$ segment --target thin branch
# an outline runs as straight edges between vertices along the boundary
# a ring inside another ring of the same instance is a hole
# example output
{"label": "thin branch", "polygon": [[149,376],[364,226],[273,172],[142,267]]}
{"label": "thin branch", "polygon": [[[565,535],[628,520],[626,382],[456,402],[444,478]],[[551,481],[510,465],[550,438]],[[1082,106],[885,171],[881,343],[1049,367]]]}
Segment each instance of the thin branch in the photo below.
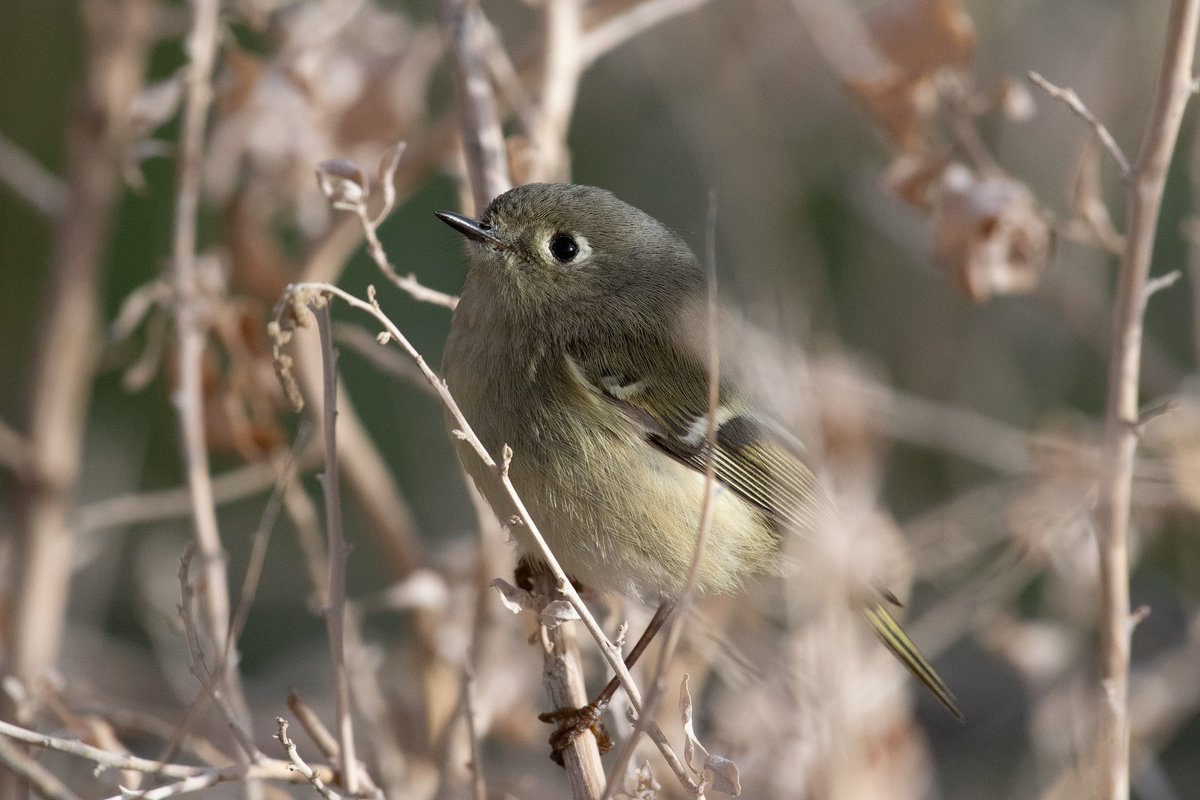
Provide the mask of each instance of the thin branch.
{"label": "thin branch", "polygon": [[220,0],[193,0],[194,15],[185,50],[190,55],[185,75],[186,95],[181,124],[179,161],[173,225],[171,277],[173,291],[178,385],[173,397],[178,417],[181,454],[190,496],[195,539],[204,576],[202,609],[205,630],[213,645],[229,655],[214,675],[225,683],[227,696],[239,730],[250,727],[248,710],[236,668],[236,648],[226,642],[230,635],[230,598],[225,558],[220,538],[206,443],[201,365],[207,336],[206,299],[198,277],[196,250],[200,186],[204,152],[206,122],[213,95],[211,78],[215,63],[219,28]]}
{"label": "thin branch", "polygon": [[644,0],[626,11],[595,25],[587,31],[578,43],[578,59],[585,68],[601,57],[655,26],[674,17],[687,13],[706,4],[710,0]]}
{"label": "thin branch", "polygon": [[569,173],[569,161],[566,149],[566,136],[576,99],[580,78],[585,65],[581,57],[582,0],[557,0],[544,5],[544,35],[542,81],[535,124],[531,132],[533,162],[527,177],[530,182],[550,182],[566,180]]}
{"label": "thin branch", "polygon": [[330,789],[321,778],[301,757],[295,744],[288,736],[288,721],[281,717],[276,717],[277,731],[275,737],[284,748],[291,766],[305,778],[321,796],[329,800],[340,800],[340,795]]}
{"label": "thin branch", "polygon": [[[353,733],[350,695],[345,658],[345,614],[347,554],[343,528],[336,439],[337,369],[338,354],[332,343],[331,318],[328,301],[309,306],[317,321],[324,367],[323,427],[325,454],[325,471],[321,478],[326,504],[326,525],[329,559],[329,606],[323,610],[329,641],[334,680],[338,739],[341,753],[342,781],[347,792],[352,795],[358,792],[358,764]],[[280,737],[282,743],[287,726],[280,720]]]}
{"label": "thin branch", "polygon": [[[83,533],[179,518],[190,515],[190,490],[185,486],[173,488],[121,495],[97,501],[81,507],[78,514],[77,529]],[[270,489],[279,479],[279,470],[273,457],[263,461],[234,468],[213,477],[212,481],[214,502],[219,506],[243,500]],[[295,458],[299,469],[306,469],[312,465],[317,450],[310,448]]]}
{"label": "thin branch", "polygon": [[511,187],[503,135],[484,60],[477,42],[479,38],[477,0],[441,0],[439,8],[442,23],[453,57],[452,65],[459,102],[461,121],[460,129],[476,213],[480,213],[493,199]]}
{"label": "thin branch", "polygon": [[36,794],[49,800],[81,800],[77,795],[45,766],[29,755],[24,747],[15,744],[7,739],[0,738],[0,763],[29,784]]}
{"label": "thin branch", "polygon": [[282,465],[277,471],[277,478],[271,495],[261,515],[259,525],[251,537],[252,546],[248,560],[237,607],[234,613],[222,663],[228,663],[230,654],[227,649],[239,639],[249,615],[262,574],[272,530],[283,506],[283,499],[288,488],[295,480],[298,454],[304,450],[312,431],[312,426],[306,423],[301,425],[295,440]]}
{"label": "thin branch", "polygon": [[1142,297],[1143,313],[1145,306],[1153,295],[1174,285],[1182,276],[1181,270],[1172,270],[1172,271],[1148,280],[1144,288]]}
{"label": "thin branch", "polygon": [[[175,764],[102,749],[77,740],[57,737],[37,732],[0,720],[0,735],[38,747],[63,753],[90,761],[102,769],[129,770],[151,774],[164,778],[210,778],[214,783],[260,779],[281,780],[299,784],[304,779],[292,772],[290,763],[268,758],[255,765],[230,765],[216,768],[205,766]],[[333,769],[323,765],[316,768],[323,779],[329,781],[333,779]],[[148,793],[138,797],[151,797]]]}
{"label": "thin branch", "polygon": [[394,208],[397,199],[395,188],[396,173],[405,148],[404,143],[400,143],[388,149],[381,159],[378,170],[380,187],[384,196],[383,206],[373,215],[369,212],[367,202],[369,194],[365,185],[359,187],[360,191],[349,196],[333,197],[334,188],[326,184],[322,168],[332,162],[324,162],[318,169],[318,176],[328,197],[336,208],[353,211],[359,219],[368,244],[368,252],[383,274],[396,286],[418,301],[437,305],[453,310],[458,302],[458,297],[423,286],[412,273],[406,276],[400,276],[390,261],[378,237],[378,228],[386,219]]}
{"label": "thin branch", "polygon": [[1200,0],[1173,0],[1170,13],[1165,47],[1154,103],[1128,189],[1125,248],[1121,259],[1113,325],[1106,413],[1106,436],[1097,517],[1101,594],[1101,691],[1098,751],[1101,771],[1098,797],[1108,800],[1125,800],[1129,795],[1129,723],[1128,690],[1130,646],[1129,553],[1129,527],[1136,448],[1140,366],[1146,292],[1165,181],[1191,88],[1197,24],[1200,14]]}
{"label": "thin branch", "polygon": [[219,661],[215,670],[209,668],[194,616],[195,594],[189,575],[190,563],[195,552],[194,547],[190,542],[181,559],[178,573],[181,601],[178,609],[183,625],[190,661],[190,670],[225,721],[248,763],[256,763],[261,760],[261,753],[253,741],[251,734],[244,728],[222,689],[223,678],[222,669],[228,663],[227,654]]}
{"label": "thin branch", "polygon": [[420,373],[410,361],[395,351],[380,345],[375,336],[360,326],[335,321],[333,328],[334,339],[337,344],[350,350],[367,360],[375,369],[389,376],[401,379],[420,391],[431,396],[435,394],[425,381]]}
{"label": "thin branch", "polygon": [[462,712],[470,745],[471,757],[472,788],[475,800],[487,800],[487,788],[484,773],[483,756],[475,709],[475,675],[469,659],[463,666],[461,691],[462,701]]}
{"label": "thin branch", "polygon": [[1059,87],[1049,81],[1036,71],[1029,71],[1028,76],[1031,81],[1045,91],[1053,98],[1062,102],[1074,113],[1092,126],[1101,144],[1114,160],[1120,169],[1123,180],[1128,181],[1132,178],[1132,167],[1119,145],[1103,123],[1088,109],[1073,89]]}

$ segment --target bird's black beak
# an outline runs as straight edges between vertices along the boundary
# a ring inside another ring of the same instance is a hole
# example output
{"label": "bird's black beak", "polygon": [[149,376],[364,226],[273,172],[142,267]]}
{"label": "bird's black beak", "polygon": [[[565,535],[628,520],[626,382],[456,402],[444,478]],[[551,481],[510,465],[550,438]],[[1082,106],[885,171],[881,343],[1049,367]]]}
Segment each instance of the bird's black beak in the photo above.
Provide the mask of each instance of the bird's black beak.
{"label": "bird's black beak", "polygon": [[453,212],[445,211],[439,211],[434,213],[439,219],[470,240],[502,249],[508,249],[508,243],[493,233],[490,225],[470,217]]}

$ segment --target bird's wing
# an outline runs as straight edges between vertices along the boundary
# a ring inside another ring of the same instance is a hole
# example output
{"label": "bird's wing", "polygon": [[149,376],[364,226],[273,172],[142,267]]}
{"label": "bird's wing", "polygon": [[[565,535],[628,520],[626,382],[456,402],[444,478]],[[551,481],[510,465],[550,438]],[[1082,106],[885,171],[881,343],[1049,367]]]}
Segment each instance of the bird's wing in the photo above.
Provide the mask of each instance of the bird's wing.
{"label": "bird's wing", "polygon": [[[701,473],[706,472],[709,443],[709,381],[706,367],[682,348],[667,340],[650,342],[608,338],[601,343],[574,342],[566,348],[567,369],[583,388],[618,407],[640,428],[647,443]],[[832,519],[833,508],[811,469],[802,460],[796,446],[772,426],[759,420],[731,386],[721,385],[713,446],[716,480],[765,513],[779,530],[817,531],[822,521]],[[956,718],[963,718],[948,687],[881,601],[866,603],[864,615],[883,643]],[[656,352],[653,364],[640,354]]]}
{"label": "bird's wing", "polygon": [[[706,470],[709,447],[709,385],[706,367],[669,342],[635,344],[606,340],[602,346],[589,347],[577,341],[567,348],[568,371],[588,390],[621,409],[640,428],[647,443],[702,474]],[[765,513],[779,530],[815,531],[822,516],[831,512],[831,506],[810,468],[801,460],[796,446],[772,426],[759,420],[731,386],[723,383],[716,418],[713,452],[716,480]],[[652,366],[639,354],[650,351],[659,354]]]}

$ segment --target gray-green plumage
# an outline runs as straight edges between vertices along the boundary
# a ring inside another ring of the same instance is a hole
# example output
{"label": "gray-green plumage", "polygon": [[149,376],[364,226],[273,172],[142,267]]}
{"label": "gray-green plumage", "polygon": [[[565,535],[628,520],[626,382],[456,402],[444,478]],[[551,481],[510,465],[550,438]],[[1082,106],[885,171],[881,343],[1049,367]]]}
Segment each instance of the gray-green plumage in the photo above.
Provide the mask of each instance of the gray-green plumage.
{"label": "gray-green plumage", "polygon": [[[449,389],[486,448],[494,454],[512,446],[511,480],[566,572],[596,589],[633,594],[650,601],[671,601],[681,592],[693,555],[704,489],[709,383],[704,350],[707,292],[705,275],[688,245],[654,219],[603,190],[573,185],[531,184],[496,197],[478,221],[445,212],[438,216],[471,240],[470,267],[446,348],[444,369]],[[758,419],[734,385],[721,384],[715,455],[718,492],[697,588],[704,592],[732,592],[747,576],[780,570],[779,537],[795,531],[818,531],[832,513],[829,502],[795,448]],[[958,714],[947,688],[880,602],[870,601],[863,612],[884,642],[947,707]],[[473,454],[463,452],[463,464],[503,520],[512,510],[496,479]],[[535,551],[521,527],[512,531],[524,555]]]}

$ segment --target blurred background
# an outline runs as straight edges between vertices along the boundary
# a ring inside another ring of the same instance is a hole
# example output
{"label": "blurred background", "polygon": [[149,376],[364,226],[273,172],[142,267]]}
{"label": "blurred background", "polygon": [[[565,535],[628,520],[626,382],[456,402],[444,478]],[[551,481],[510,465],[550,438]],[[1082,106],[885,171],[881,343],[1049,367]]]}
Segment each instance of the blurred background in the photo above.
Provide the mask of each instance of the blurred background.
{"label": "blurred background", "polygon": [[[847,514],[848,559],[905,597],[905,624],[956,693],[967,720],[955,722],[838,609],[779,600],[823,595],[818,569],[701,605],[671,678],[659,720],[680,747],[674,688],[688,670],[700,739],[738,764],[745,797],[1068,798],[1089,796],[1097,664],[1097,563],[1092,522],[1124,196],[1118,167],[1079,118],[1027,79],[1030,69],[1078,93],[1132,160],[1152,102],[1167,24],[1167,5],[1086,0],[837,2],[767,0],[581,3],[583,34],[566,46],[580,72],[561,163],[539,166],[535,147],[547,37],[545,3],[494,0],[478,44],[497,90],[515,182],[546,176],[606,187],[669,225],[703,254],[710,191],[717,200],[717,259],[722,298],[747,327],[741,340],[765,402],[817,452]],[[154,757],[178,739],[183,762],[228,762],[236,748],[191,673],[180,615],[179,565],[193,529],[179,442],[172,255],[187,5],[139,0],[9,0],[0,18],[0,238],[0,612],[8,720]],[[283,757],[270,737],[292,687],[332,724],[331,674],[320,607],[323,539],[319,439],[305,420],[320,407],[311,329],[296,334],[305,412],[291,410],[275,377],[266,322],[288,282],[325,279],[362,298],[374,284],[383,309],[433,366],[439,364],[451,311],[412,299],[378,272],[352,214],[330,209],[313,176],[318,161],[350,158],[373,180],[385,149],[407,142],[395,179],[399,202],[378,233],[395,270],[450,295],[463,285],[463,242],[432,216],[435,209],[473,211],[464,182],[454,84],[435,2],[298,2],[235,0],[224,4],[201,178],[195,296],[206,333],[201,392],[219,528],[235,608],[258,546],[268,547],[237,645],[247,724],[264,752]],[[461,666],[473,652],[476,712],[488,797],[567,797],[566,778],[546,757],[540,666],[527,617],[509,615],[485,584],[512,571],[503,532],[473,504],[452,453],[439,404],[397,350],[377,346],[375,321],[338,303],[333,308],[344,391],[340,418],[357,725],[368,770],[390,797],[468,797],[470,752],[460,713]],[[1187,114],[1169,178],[1152,271],[1182,276],[1149,302],[1141,386],[1147,419],[1134,478],[1132,606],[1150,609],[1133,634],[1132,713],[1134,796],[1158,800],[1192,797],[1200,779],[1200,338],[1195,113]],[[114,794],[119,776],[58,754],[36,756],[80,796]],[[626,618],[638,632],[649,612],[615,598],[592,598],[610,632]],[[660,788],[636,796],[683,797],[679,783],[642,743]],[[598,689],[608,674],[586,642],[589,684]]]}

